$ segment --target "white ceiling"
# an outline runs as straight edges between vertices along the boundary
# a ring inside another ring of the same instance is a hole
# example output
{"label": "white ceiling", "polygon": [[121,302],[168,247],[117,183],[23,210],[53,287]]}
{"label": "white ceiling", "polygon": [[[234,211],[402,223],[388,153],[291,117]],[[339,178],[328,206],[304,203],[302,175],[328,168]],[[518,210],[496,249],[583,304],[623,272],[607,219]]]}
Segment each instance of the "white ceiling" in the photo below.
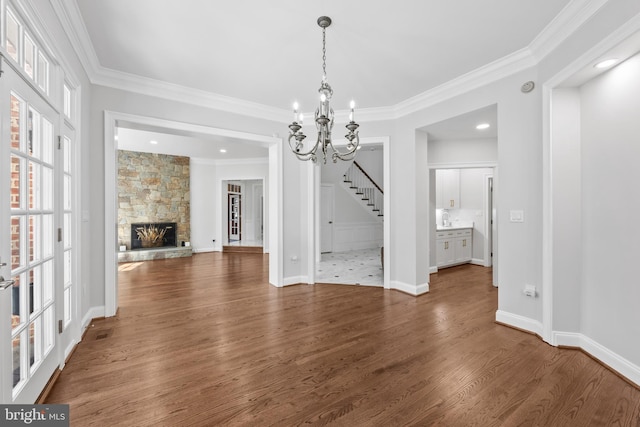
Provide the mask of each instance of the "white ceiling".
{"label": "white ceiling", "polygon": [[[469,112],[431,125],[422,129],[428,133],[428,141],[456,140],[457,141],[475,139],[497,139],[497,131],[498,127],[497,120],[497,106],[496,104]],[[480,130],[475,127],[480,124],[490,124],[489,128]]]}
{"label": "white ceiling", "polygon": [[327,30],[327,77],[334,90],[334,109],[344,109],[353,98],[358,106],[367,108],[391,106],[528,47],[570,1],[566,0],[458,0],[454,1],[406,0],[399,2],[384,0],[328,0],[313,2],[294,0],[241,0],[235,1],[175,0],[75,0],[85,26],[78,34],[88,34],[100,67],[286,110],[297,99],[305,112],[314,110],[321,76],[321,30],[315,22],[320,15],[329,15],[334,22]]}
{"label": "white ceiling", "polygon": [[[319,3],[294,0],[245,0],[231,1],[183,0],[179,2],[167,0],[67,0],[80,14],[82,22],[75,21],[75,32],[90,42],[83,44],[97,63],[100,74],[138,81],[142,78],[231,98],[239,103],[254,104],[285,110],[298,100],[304,112],[314,111],[322,67],[322,32],[316,21],[319,16],[328,15],[334,21],[327,31],[327,77],[334,90],[332,106],[337,110],[346,109],[349,101],[354,98],[357,108],[382,108],[396,105],[491,63],[530,48],[545,30],[559,25],[557,15],[566,7],[570,11],[570,0],[458,0],[454,1],[406,0],[400,3],[386,0],[325,0]],[[220,140],[204,135],[164,135],[164,129],[120,129],[119,148],[207,158],[241,158],[266,156],[266,149],[249,144]],[[497,127],[495,108],[487,108],[425,128],[431,139],[496,138]],[[492,123],[492,128],[479,134],[473,123],[483,119]],[[218,151],[225,146],[234,148],[224,155]],[[158,141],[156,147],[149,144],[150,139]]]}
{"label": "white ceiling", "polygon": [[[118,149],[124,150],[164,154],[194,158],[219,160],[267,158],[269,149],[255,143],[229,138],[213,137],[209,135],[187,134],[177,134],[174,130],[157,128],[133,128],[119,127],[117,131],[118,142],[117,140]],[[227,152],[220,152],[221,148]]]}

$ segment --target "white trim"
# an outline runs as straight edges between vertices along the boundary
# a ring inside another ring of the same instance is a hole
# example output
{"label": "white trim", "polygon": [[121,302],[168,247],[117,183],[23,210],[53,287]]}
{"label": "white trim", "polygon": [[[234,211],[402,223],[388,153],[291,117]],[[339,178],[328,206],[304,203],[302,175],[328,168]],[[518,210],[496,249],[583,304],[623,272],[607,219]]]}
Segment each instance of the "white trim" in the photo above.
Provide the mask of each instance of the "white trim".
{"label": "white trim", "polygon": [[429,282],[425,283],[416,285],[408,284],[403,282],[397,281],[392,281],[390,289],[394,289],[414,296],[418,296],[429,292]]}
{"label": "white trim", "polygon": [[249,158],[227,159],[222,159],[200,158],[192,157],[190,158],[191,162],[198,164],[219,166],[222,165],[261,165],[270,163],[269,162],[268,154],[267,156],[258,158]]}
{"label": "white trim", "polygon": [[216,252],[216,248],[212,246],[210,247],[205,247],[197,249],[193,249],[192,252],[195,253],[205,253]]}
{"label": "white trim", "polygon": [[[393,258],[391,232],[391,224],[392,220],[390,191],[391,187],[390,178],[390,164],[389,137],[382,137],[383,145],[383,206],[384,210],[383,214],[385,219],[383,222],[383,245],[389,246],[384,249],[383,266],[383,287],[390,290],[391,284],[391,262]],[[428,283],[427,290],[428,292]]]}
{"label": "white trim", "polygon": [[436,266],[430,266],[429,269],[429,274],[433,274],[438,272],[438,267]]}
{"label": "white trim", "polygon": [[85,315],[82,319],[80,331],[80,336],[81,338],[84,332],[90,325],[93,319],[105,317],[105,306],[95,306],[90,308],[87,311]]}
{"label": "white trim", "polygon": [[497,310],[495,321],[507,325],[526,331],[542,336],[542,325],[539,321],[526,317],[501,310]]}
{"label": "white trim", "polygon": [[571,0],[563,9],[535,38],[529,45],[529,48],[535,58],[539,62],[568,38],[605,5],[610,0]]}
{"label": "white trim", "polygon": [[552,331],[550,344],[554,346],[564,346],[571,347],[582,348],[583,335],[579,333],[568,332]]}
{"label": "white trim", "polygon": [[300,275],[298,276],[293,276],[284,278],[282,287],[303,284],[309,284],[309,280],[308,276]]}
{"label": "white trim", "polygon": [[498,165],[496,161],[480,161],[478,162],[457,162],[435,163],[428,163],[428,169],[458,169],[481,168],[494,168]]}
{"label": "white trim", "polygon": [[283,282],[283,254],[282,211],[283,207],[282,198],[283,185],[282,176],[282,139],[280,138],[192,124],[105,110],[104,114],[105,194],[105,222],[104,227],[105,249],[105,296],[104,317],[115,316],[117,309],[117,206],[116,200],[117,174],[117,145],[115,141],[115,130],[119,122],[124,122],[149,125],[155,127],[201,133],[208,135],[238,138],[247,141],[253,141],[269,148],[269,195],[270,199],[269,208],[269,237],[269,282],[275,286],[281,286]]}
{"label": "white trim", "polygon": [[636,386],[640,386],[640,366],[637,365],[607,348],[601,344],[582,334],[569,332],[553,331],[552,335],[553,339],[552,344],[556,346],[564,346],[580,348],[587,353],[635,384]]}

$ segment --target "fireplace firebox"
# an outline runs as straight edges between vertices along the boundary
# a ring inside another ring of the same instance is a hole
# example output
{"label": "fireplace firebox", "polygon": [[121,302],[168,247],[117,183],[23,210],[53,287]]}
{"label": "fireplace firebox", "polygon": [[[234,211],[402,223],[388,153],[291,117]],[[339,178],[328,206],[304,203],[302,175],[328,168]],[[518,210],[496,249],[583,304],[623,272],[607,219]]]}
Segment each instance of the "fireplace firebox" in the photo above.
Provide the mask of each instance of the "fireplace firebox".
{"label": "fireplace firebox", "polygon": [[131,250],[167,247],[177,247],[177,223],[172,222],[170,223],[139,223],[131,224]]}

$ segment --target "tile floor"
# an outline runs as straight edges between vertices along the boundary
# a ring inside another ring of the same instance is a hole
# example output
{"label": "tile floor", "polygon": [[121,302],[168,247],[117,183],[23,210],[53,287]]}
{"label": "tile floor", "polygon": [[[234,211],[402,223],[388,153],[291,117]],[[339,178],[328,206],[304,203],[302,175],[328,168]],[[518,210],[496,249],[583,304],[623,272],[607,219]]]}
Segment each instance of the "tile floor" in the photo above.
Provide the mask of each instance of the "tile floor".
{"label": "tile floor", "polygon": [[316,277],[316,283],[325,283],[356,284],[370,286],[383,286],[383,272],[380,255],[380,248],[353,251],[321,254],[321,263],[317,266]]}

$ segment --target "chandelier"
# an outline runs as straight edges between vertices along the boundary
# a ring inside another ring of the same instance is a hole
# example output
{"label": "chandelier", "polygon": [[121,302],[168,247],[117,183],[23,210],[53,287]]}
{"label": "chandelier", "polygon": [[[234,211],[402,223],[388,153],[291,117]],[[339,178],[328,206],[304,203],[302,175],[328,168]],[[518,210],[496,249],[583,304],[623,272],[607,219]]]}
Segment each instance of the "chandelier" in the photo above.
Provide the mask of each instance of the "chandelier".
{"label": "chandelier", "polygon": [[323,160],[326,165],[327,155],[330,148],[332,152],[331,157],[334,163],[339,159],[344,161],[353,159],[359,146],[358,125],[354,120],[354,112],[355,102],[351,100],[350,107],[349,122],[346,126],[348,132],[345,136],[347,140],[346,151],[340,151],[333,145],[331,132],[334,124],[334,112],[330,105],[330,101],[333,94],[333,90],[327,81],[326,68],[326,28],[331,25],[331,19],[326,16],[322,16],[316,21],[322,29],[322,44],[323,60],[322,67],[323,71],[321,84],[318,92],[320,96],[320,103],[315,112],[315,122],[317,130],[317,138],[315,144],[306,152],[303,141],[307,137],[301,130],[304,118],[302,113],[298,114],[298,102],[293,103],[294,121],[289,125],[290,133],[288,140],[292,151],[300,160],[311,160],[315,163],[319,154],[317,149],[321,148]]}

